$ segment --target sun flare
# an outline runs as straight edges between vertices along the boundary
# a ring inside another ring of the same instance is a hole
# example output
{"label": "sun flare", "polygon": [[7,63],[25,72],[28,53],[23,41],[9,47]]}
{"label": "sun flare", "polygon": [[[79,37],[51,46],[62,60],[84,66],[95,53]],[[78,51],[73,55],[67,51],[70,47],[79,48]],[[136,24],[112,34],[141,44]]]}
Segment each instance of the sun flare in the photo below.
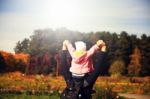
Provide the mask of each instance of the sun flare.
{"label": "sun flare", "polygon": [[80,8],[78,4],[76,4],[78,3],[74,1],[74,2],[70,0],[55,0],[51,2],[51,7],[50,5],[48,9],[50,10],[49,13],[50,11],[49,15],[50,17],[53,21],[53,22],[61,24],[64,24],[70,22],[72,23],[73,21],[73,23],[76,22],[81,14],[80,12]]}

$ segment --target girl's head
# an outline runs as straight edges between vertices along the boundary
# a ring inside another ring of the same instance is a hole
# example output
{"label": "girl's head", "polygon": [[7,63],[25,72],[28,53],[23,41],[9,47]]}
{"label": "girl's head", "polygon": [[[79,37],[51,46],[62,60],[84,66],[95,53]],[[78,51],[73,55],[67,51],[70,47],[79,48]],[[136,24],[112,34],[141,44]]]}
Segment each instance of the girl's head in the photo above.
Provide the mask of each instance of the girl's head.
{"label": "girl's head", "polygon": [[75,46],[77,51],[80,50],[86,51],[86,43],[85,43],[82,41],[77,41],[76,43],[75,41]]}

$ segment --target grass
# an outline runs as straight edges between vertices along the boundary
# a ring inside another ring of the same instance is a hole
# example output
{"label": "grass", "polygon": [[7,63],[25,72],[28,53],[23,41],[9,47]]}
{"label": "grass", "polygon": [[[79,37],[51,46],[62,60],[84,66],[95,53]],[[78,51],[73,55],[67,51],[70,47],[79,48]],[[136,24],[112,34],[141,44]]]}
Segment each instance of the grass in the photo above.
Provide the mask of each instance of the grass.
{"label": "grass", "polygon": [[0,97],[0,99],[60,99],[58,95],[33,95],[19,94],[21,95],[15,94],[1,94]]}
{"label": "grass", "polygon": [[[65,87],[65,82],[62,76],[54,77],[50,75],[45,76],[43,75],[26,75],[19,72],[16,72],[12,73],[0,74],[0,99],[59,99],[60,94]],[[93,98],[96,99],[108,99],[114,97],[120,97],[117,99],[125,99],[122,97],[117,96],[117,93],[122,93],[141,94],[149,94],[150,96],[150,81],[149,77],[143,78],[136,78],[123,77],[119,78],[103,77],[99,77],[97,80],[95,85],[94,88],[96,90],[96,94],[93,95]]]}

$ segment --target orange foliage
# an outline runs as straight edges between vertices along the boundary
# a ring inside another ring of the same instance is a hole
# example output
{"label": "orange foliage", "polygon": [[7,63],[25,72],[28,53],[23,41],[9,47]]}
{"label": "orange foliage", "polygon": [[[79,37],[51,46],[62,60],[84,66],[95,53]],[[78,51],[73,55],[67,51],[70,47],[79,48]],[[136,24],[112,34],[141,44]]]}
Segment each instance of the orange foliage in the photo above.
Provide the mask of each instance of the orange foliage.
{"label": "orange foliage", "polygon": [[4,51],[0,51],[1,54],[4,58],[7,63],[7,60],[11,59],[9,58],[14,58],[17,62],[17,60],[21,60],[25,63],[28,63],[29,59],[29,55],[27,54],[22,53],[16,54],[9,53]]}
{"label": "orange foliage", "polygon": [[[16,54],[9,53],[4,51],[0,51],[0,53],[4,59],[3,61],[7,64],[6,65],[4,72],[17,71],[15,70],[19,71],[18,70],[22,71],[26,69],[24,69],[26,65],[27,66],[28,66],[29,60],[29,55],[27,54],[22,53]],[[20,66],[24,66],[23,68]]]}
{"label": "orange foliage", "polygon": [[134,50],[132,55],[130,56],[131,58],[130,64],[128,66],[128,74],[130,75],[139,76],[140,75],[141,67],[142,66],[141,63],[141,58],[142,58],[140,49],[136,47]]}
{"label": "orange foliage", "polygon": [[12,54],[4,51],[0,51],[0,53],[4,58],[7,63],[7,60],[10,60],[8,59],[14,55]]}
{"label": "orange foliage", "polygon": [[29,55],[28,54],[20,53],[18,54],[14,54],[15,61],[16,60],[21,60],[25,63],[27,64],[29,61]]}
{"label": "orange foliage", "polygon": [[20,59],[26,57],[26,58],[30,56],[29,55],[24,53],[14,54],[4,51],[0,51],[0,52],[3,56],[4,57],[10,57],[8,56],[13,55],[17,60],[17,58]]}
{"label": "orange foliage", "polygon": [[15,60],[14,59],[13,54],[3,51],[0,51],[0,54],[3,56],[4,60],[5,64],[6,63],[5,71],[3,72],[8,71],[9,71],[14,70],[12,69],[15,64]]}

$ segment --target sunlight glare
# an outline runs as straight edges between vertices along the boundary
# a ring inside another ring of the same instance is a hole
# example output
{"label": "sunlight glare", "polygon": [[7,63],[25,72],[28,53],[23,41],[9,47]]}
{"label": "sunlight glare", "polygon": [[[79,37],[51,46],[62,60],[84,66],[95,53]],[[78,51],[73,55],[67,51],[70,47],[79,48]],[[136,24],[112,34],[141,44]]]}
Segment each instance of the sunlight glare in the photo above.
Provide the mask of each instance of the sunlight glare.
{"label": "sunlight glare", "polygon": [[77,2],[76,1],[68,0],[53,0],[55,1],[51,2],[50,11],[49,15],[53,21],[54,22],[58,24],[60,24],[73,23],[77,21],[81,13],[80,12],[80,8]]}

